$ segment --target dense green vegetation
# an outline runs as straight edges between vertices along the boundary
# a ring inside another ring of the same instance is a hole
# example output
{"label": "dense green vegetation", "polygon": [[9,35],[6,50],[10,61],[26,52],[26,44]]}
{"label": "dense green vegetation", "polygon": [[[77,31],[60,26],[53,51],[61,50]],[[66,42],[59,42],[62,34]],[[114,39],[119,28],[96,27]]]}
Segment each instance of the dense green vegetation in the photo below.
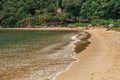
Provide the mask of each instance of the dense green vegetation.
{"label": "dense green vegetation", "polygon": [[[79,25],[84,24],[82,23],[86,24],[91,23],[95,25],[99,24],[99,25],[103,24],[107,25],[111,23],[116,24],[114,25],[120,26],[120,0],[1,0],[0,3],[0,25],[6,27],[25,27],[29,25],[33,26],[38,25],[38,26],[41,25],[55,24],[59,25],[60,24],[80,23]],[[59,8],[63,9],[61,13],[58,13],[55,11]]]}

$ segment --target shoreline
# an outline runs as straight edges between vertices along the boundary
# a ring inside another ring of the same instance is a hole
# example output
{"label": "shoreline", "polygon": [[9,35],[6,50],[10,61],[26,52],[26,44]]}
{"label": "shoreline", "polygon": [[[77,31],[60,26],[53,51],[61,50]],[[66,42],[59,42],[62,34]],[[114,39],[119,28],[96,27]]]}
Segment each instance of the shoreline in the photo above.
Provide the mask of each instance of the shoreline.
{"label": "shoreline", "polygon": [[[75,59],[76,60],[72,62],[66,67],[68,68],[61,70],[63,71],[59,71],[53,78],[52,76],[52,80],[55,80],[57,76],[63,72],[67,71],[72,65],[74,63],[78,61],[77,58],[76,59],[73,55],[77,53],[73,52],[73,54],[71,54],[71,58]],[[80,34],[77,34],[71,37],[73,39],[71,40],[75,40],[71,42],[69,45],[74,45],[73,50],[76,46],[75,43],[80,41],[81,40],[77,39],[77,36]]]}
{"label": "shoreline", "polygon": [[[73,36],[76,41],[71,43],[74,44],[74,54],[71,55],[71,59],[72,58],[76,60],[74,61],[67,66],[67,68],[57,73],[52,79],[52,80],[56,80],[57,79],[55,78],[64,72],[70,69],[71,66],[75,63],[79,61],[79,59],[74,56],[79,53],[84,50],[85,50],[85,48],[89,46],[90,42],[87,40],[91,37],[89,33],[82,31],[77,34],[78,35]],[[80,49],[79,51],[77,50]]]}
{"label": "shoreline", "polygon": [[[91,36],[90,40],[92,44],[85,50],[80,53],[75,55],[75,59],[76,58],[79,60],[73,64],[72,65],[68,70],[64,72],[57,76],[55,80],[80,80],[78,79],[85,80],[119,80],[120,78],[120,77],[115,75],[120,74],[120,61],[119,56],[120,56],[119,52],[120,48],[119,49],[120,43],[119,44],[120,35],[119,37],[120,33],[119,32],[111,31],[107,31],[104,29],[90,29],[92,30],[87,30],[91,35]],[[106,43],[108,44],[105,44]]]}

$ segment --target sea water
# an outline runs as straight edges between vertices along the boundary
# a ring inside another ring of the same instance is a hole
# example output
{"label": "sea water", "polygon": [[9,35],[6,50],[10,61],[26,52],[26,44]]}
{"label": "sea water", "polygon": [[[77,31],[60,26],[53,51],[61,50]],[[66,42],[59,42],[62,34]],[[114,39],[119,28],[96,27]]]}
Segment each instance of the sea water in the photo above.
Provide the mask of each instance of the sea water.
{"label": "sea water", "polygon": [[[55,75],[59,73],[61,71],[68,67],[68,65],[72,63],[72,62],[76,60],[70,56],[74,54],[74,44],[76,40],[75,39],[76,32],[74,31],[44,31],[26,30],[0,30],[0,80],[50,80],[54,79]],[[71,38],[72,36],[72,40]]]}

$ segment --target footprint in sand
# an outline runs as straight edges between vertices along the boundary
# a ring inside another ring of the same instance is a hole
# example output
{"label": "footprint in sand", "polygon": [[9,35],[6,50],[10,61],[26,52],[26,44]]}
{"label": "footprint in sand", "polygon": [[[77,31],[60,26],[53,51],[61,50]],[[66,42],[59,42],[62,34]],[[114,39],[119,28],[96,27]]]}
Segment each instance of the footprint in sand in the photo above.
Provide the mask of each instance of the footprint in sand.
{"label": "footprint in sand", "polygon": [[94,75],[96,74],[92,73],[90,75],[90,80],[94,80]]}

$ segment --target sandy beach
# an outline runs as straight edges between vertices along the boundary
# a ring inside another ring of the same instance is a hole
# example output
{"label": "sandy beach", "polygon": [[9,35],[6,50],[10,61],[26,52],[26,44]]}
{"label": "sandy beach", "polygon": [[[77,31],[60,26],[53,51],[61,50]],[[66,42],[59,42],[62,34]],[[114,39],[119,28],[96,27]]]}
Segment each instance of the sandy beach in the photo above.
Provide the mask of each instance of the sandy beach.
{"label": "sandy beach", "polygon": [[[45,28],[0,28],[0,30],[34,30],[47,31],[45,30],[52,31],[74,31],[78,30],[78,28],[74,28],[64,27],[49,27]],[[82,29],[82,28],[83,27],[79,28]]]}
{"label": "sandy beach", "polygon": [[91,38],[89,40],[91,43],[87,48],[78,54],[75,55],[75,56],[78,60],[77,62],[73,63],[73,64],[68,70],[63,72],[57,76],[55,80],[120,80],[120,75],[119,77],[120,71],[120,32],[112,31],[106,31],[106,29],[91,29],[86,31],[91,34]]}

